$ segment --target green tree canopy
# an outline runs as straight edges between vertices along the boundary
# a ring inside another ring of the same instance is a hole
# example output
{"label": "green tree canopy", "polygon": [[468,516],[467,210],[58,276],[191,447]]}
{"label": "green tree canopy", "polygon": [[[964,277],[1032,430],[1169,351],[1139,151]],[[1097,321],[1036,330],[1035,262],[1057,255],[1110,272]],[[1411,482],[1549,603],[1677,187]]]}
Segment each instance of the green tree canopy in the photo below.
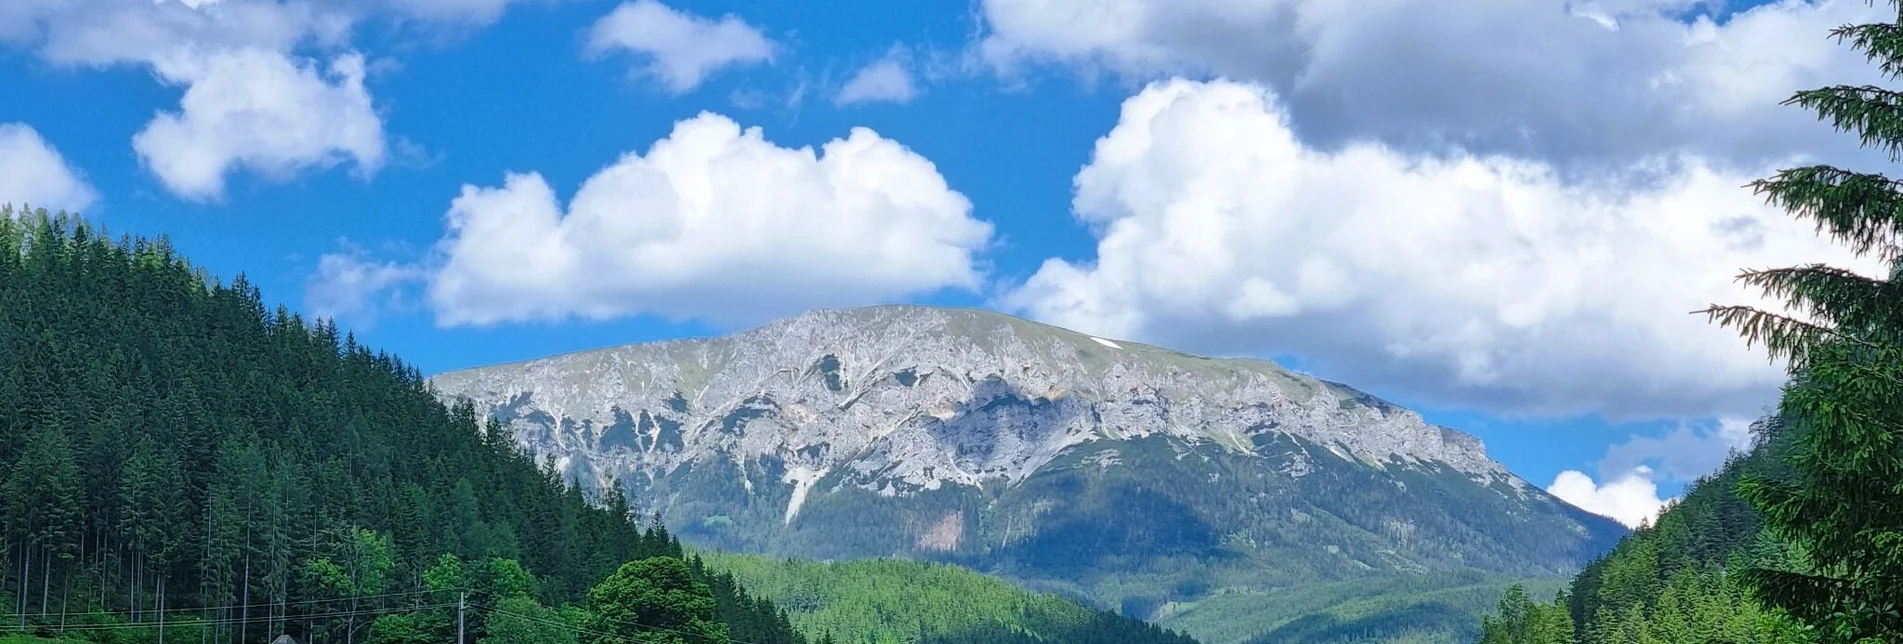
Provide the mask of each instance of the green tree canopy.
{"label": "green tree canopy", "polygon": [[[1834,642],[1903,642],[1903,485],[1903,374],[1903,243],[1903,185],[1885,175],[1815,165],[1784,170],[1752,185],[1758,192],[1861,255],[1873,254],[1890,264],[1887,276],[1869,276],[1822,264],[1746,271],[1738,279],[1786,306],[1788,312],[1741,306],[1712,306],[1705,314],[1767,348],[1773,359],[1786,359],[1792,375],[1777,410],[1795,437],[1788,475],[1752,477],[1741,484],[1740,493],[1762,511],[1771,532],[1810,555],[1809,567],[1758,567],[1746,573],[1765,601],[1815,627],[1824,640]],[[1865,146],[1885,150],[1894,162],[1903,151],[1903,93],[1874,86],[1840,85],[1798,92],[1786,103],[1808,109],[1840,130],[1855,132]],[[1842,26],[1831,35],[1862,53],[1892,81],[1903,73],[1903,20],[1893,22]]]}
{"label": "green tree canopy", "polygon": [[709,585],[694,578],[686,562],[672,557],[652,557],[623,564],[616,572],[589,591],[590,629],[598,633],[596,644],[615,644],[622,641],[632,641],[644,644],[726,644],[729,640],[726,627],[713,619],[717,603]]}

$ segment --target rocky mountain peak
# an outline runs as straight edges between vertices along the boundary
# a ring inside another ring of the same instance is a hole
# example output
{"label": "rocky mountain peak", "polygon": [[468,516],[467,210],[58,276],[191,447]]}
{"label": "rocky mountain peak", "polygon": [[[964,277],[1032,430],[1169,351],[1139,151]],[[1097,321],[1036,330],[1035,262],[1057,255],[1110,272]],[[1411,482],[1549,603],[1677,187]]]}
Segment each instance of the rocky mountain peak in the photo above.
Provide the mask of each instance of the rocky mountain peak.
{"label": "rocky mountain peak", "polygon": [[725,337],[631,345],[439,375],[431,381],[445,396],[473,401],[512,422],[524,443],[584,467],[599,482],[635,474],[654,476],[717,453],[741,461],[771,457],[787,462],[795,479],[848,467],[864,475],[862,484],[896,489],[1019,480],[1068,447],[1095,441],[1117,441],[1159,434],[1246,451],[1265,433],[1288,433],[1371,465],[1393,460],[1440,462],[1480,479],[1520,482],[1487,457],[1478,439],[1424,422],[1419,415],[1340,384],[1317,380],[1263,360],[1203,358],[1144,344],[1095,337],[990,311],[913,306],[879,306],[813,311]]}
{"label": "rocky mountain peak", "polygon": [[1224,587],[1269,598],[1292,585],[1433,571],[1537,576],[1571,570],[1624,533],[1616,524],[1560,502],[1489,460],[1480,441],[1345,385],[1319,380],[1263,360],[1206,358],[1134,342],[1096,337],[988,311],[906,306],[813,311],[722,337],[630,345],[444,374],[431,379],[441,397],[472,403],[510,427],[518,441],[588,485],[618,484],[643,511],[657,511],[685,539],[703,547],[822,559],[903,556],[948,560],[1152,617],[1180,598]]}

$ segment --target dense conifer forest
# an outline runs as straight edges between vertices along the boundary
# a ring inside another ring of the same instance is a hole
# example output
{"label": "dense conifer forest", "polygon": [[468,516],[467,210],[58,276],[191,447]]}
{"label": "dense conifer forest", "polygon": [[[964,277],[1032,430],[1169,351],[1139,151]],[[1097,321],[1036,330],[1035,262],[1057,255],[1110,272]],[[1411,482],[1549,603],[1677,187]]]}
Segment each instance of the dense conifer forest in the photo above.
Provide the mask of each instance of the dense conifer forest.
{"label": "dense conifer forest", "polygon": [[437,402],[417,370],[386,354],[369,350],[331,324],[268,308],[242,276],[221,284],[189,264],[163,240],[111,239],[75,217],[0,210],[0,518],[5,546],[0,559],[0,635],[26,633],[118,642],[179,638],[208,642],[265,642],[284,633],[306,642],[455,642],[459,600],[468,641],[525,642],[622,641],[614,633],[644,641],[804,642],[772,603],[752,597],[724,574],[710,574],[659,525],[639,527],[636,513],[617,492],[592,500],[522,452],[498,426]]}
{"label": "dense conifer forest", "polygon": [[[1787,169],[1750,185],[1759,194],[1859,255],[1873,255],[1887,263],[1887,275],[1867,275],[1823,264],[1745,270],[1737,279],[1784,306],[1784,311],[1716,304],[1701,312],[1787,364],[1789,377],[1775,410],[1754,426],[1754,447],[1693,487],[1679,503],[1578,575],[1569,591],[1548,602],[1512,592],[1484,626],[1484,644],[1575,644],[1677,642],[1884,644],[1903,641],[1903,330],[1903,183],[1880,174],[1813,165]],[[1897,160],[1903,152],[1903,93],[1871,85],[1836,85],[1798,92],[1787,101]],[[1903,3],[1887,2],[1899,20],[1837,27],[1829,36],[1865,56],[1890,81],[1903,75]]]}
{"label": "dense conifer forest", "polygon": [[[934,597],[959,596],[977,578],[990,593],[964,597],[964,603],[902,602],[875,616],[882,623],[811,623],[805,636],[779,607],[683,547],[654,516],[645,521],[617,489],[591,499],[546,461],[538,464],[497,423],[440,403],[415,369],[322,321],[308,322],[285,309],[269,310],[242,275],[225,285],[193,267],[163,240],[113,239],[75,217],[0,209],[0,453],[0,518],[6,549],[0,556],[0,635],[108,642],[267,642],[285,633],[302,642],[417,644],[458,641],[516,644],[706,643],[777,644],[884,642],[897,624],[934,624],[911,634],[937,644],[992,642],[1181,643],[1187,638],[1064,599],[1040,596],[1033,611],[1013,603],[1030,594],[967,571],[886,583],[946,582],[920,590]],[[829,588],[865,588],[844,577],[817,583]]]}
{"label": "dense conifer forest", "polygon": [[1516,588],[1500,603],[1499,612],[1486,620],[1483,644],[1603,644],[1633,642],[1716,642],[1761,643],[1818,641],[1802,625],[1762,605],[1740,570],[1789,567],[1800,563],[1792,549],[1766,528],[1762,515],[1736,491],[1741,480],[1787,474],[1781,459],[1790,451],[1789,431],[1771,418],[1756,425],[1758,446],[1748,453],[1735,456],[1718,472],[1698,480],[1657,522],[1634,532],[1619,547],[1588,565],[1558,596],[1533,596]]}
{"label": "dense conifer forest", "polygon": [[856,644],[1003,644],[1053,642],[1081,644],[1194,644],[1194,640],[1137,619],[1090,609],[1079,602],[1052,594],[1029,592],[1003,580],[950,564],[888,559],[828,563],[709,552],[705,558],[707,567],[728,572],[748,587],[778,602],[806,633],[845,633],[838,641]]}

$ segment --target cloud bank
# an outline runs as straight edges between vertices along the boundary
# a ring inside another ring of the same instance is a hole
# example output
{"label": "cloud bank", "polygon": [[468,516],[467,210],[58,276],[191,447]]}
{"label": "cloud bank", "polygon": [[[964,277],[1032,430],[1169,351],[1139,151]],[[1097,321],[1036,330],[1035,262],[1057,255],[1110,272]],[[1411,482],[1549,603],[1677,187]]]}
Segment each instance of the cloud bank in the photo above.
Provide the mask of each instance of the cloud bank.
{"label": "cloud bank", "polygon": [[[539,173],[510,173],[499,187],[465,186],[448,208],[446,233],[426,265],[427,298],[439,324],[447,326],[605,318],[644,314],[727,323],[751,323],[816,307],[870,304],[946,289],[979,289],[986,280],[977,255],[991,242],[992,225],[972,217],[970,201],[949,187],[930,161],[869,129],[859,128],[816,149],[775,146],[758,128],[745,128],[723,115],[705,113],[683,121],[644,154],[629,153],[588,179],[565,205]],[[355,293],[383,272],[350,256],[324,258],[343,293]]]}
{"label": "cloud bank", "polygon": [[1074,214],[1098,239],[1095,257],[1082,263],[1053,259],[1000,300],[1039,319],[1109,337],[1127,337],[1220,354],[1303,355],[1332,377],[1367,386],[1393,386],[1429,401],[1506,412],[1563,415],[1602,411],[1617,417],[1671,417],[1722,412],[1751,415],[1774,397],[1784,373],[1725,330],[1687,313],[1713,303],[1756,303],[1732,281],[1738,269],[1825,261],[1876,273],[1877,262],[1857,259],[1740,186],[1757,175],[1730,172],[1689,156],[1655,159],[1658,180],[1642,185],[1564,181],[1552,165],[1509,158],[1412,154],[1371,142],[1324,150],[1302,143],[1275,95],[1254,84],[1176,80],[1153,84],[1125,103],[1119,124],[1097,143],[1091,162],[1075,176]]}
{"label": "cloud bank", "polygon": [[1834,136],[1803,111],[1777,106],[1791,91],[1825,84],[1875,82],[1879,75],[1860,55],[1828,38],[1829,30],[1844,23],[1894,20],[1887,5],[1856,0],[1782,0],[1735,14],[1710,15],[1724,4],[1694,0],[1382,0],[1371,5],[1312,0],[980,0],[985,33],[977,53],[980,59],[1009,76],[1051,66],[1144,81],[1166,76],[1220,77],[1263,84],[1282,98],[1303,141],[1326,149],[1372,139],[1402,151],[1443,153],[1454,150],[1546,160],[1563,171],[1613,171],[1661,153],[1685,153],[1744,168],[1783,161],[1794,152],[1847,155],[1875,162],[1879,158],[1858,151],[1853,138]]}

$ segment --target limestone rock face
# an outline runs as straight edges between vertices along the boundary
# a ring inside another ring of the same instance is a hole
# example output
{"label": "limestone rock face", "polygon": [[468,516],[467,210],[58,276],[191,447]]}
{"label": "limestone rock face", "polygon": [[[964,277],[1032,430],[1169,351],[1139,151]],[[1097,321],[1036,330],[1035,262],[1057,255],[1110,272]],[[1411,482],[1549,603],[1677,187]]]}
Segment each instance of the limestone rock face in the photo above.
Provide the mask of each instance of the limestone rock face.
{"label": "limestone rock face", "polygon": [[[1229,566],[1255,582],[1219,580],[1219,587],[1446,568],[1515,573],[1559,573],[1610,545],[1620,528],[1559,502],[1491,460],[1478,440],[1344,385],[1324,382],[1261,360],[1203,358],[1153,346],[1094,337],[991,312],[908,306],[816,311],[724,337],[633,345],[442,374],[430,382],[448,402],[468,402],[507,425],[522,446],[548,457],[587,487],[618,483],[643,509],[661,512],[684,538],[720,547],[819,557],[914,556],[947,559],[1073,590],[1113,603],[1130,600],[1127,577],[1109,592],[1091,585],[1104,574],[1182,576],[1119,554],[1251,562]],[[1275,563],[1286,557],[1315,558],[1293,567]]]}
{"label": "limestone rock face", "polygon": [[[1069,447],[1156,435],[1247,450],[1252,438],[1265,433],[1288,433],[1364,461],[1400,460],[1441,462],[1480,481],[1525,485],[1488,458],[1480,441],[1355,390],[1294,373],[1268,361],[1207,359],[1146,345],[1101,339],[990,312],[907,306],[817,311],[722,338],[635,345],[444,374],[431,381],[447,399],[472,401],[510,423],[525,447],[575,463],[588,462],[596,485],[615,477],[662,476],[687,463],[715,456],[746,461],[776,456],[792,470],[815,472],[848,469],[863,473],[863,484],[926,487],[1020,481]],[[1037,401],[1035,410],[999,405],[999,401]]]}

